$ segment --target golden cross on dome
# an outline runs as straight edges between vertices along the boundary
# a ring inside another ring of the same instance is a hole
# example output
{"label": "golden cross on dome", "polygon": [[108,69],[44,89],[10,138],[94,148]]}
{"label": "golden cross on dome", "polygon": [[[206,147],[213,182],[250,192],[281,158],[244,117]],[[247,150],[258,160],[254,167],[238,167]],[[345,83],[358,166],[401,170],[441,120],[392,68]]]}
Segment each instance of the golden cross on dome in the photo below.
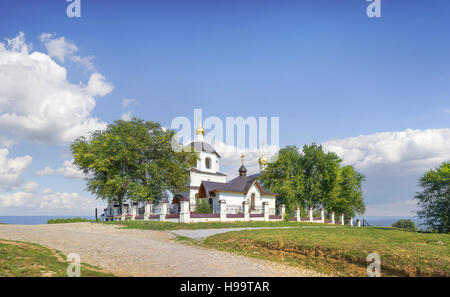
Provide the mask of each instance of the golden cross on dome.
{"label": "golden cross on dome", "polygon": [[242,165],[244,165],[244,161],[245,157],[244,153],[242,153],[240,159],[241,157],[242,163]]}

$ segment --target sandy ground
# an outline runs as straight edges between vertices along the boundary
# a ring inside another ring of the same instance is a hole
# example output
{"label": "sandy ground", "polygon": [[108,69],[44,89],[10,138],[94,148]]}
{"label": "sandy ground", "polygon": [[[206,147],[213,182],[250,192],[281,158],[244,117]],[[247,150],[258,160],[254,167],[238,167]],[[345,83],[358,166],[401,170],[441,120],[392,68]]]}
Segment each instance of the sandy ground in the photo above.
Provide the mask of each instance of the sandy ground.
{"label": "sandy ground", "polygon": [[181,244],[173,241],[174,236],[171,232],[143,230],[120,229],[115,226],[89,223],[73,223],[71,224],[39,225],[30,226],[18,225],[0,225],[0,239],[16,240],[37,243],[60,251],[64,254],[76,253],[80,255],[82,262],[101,267],[106,271],[121,276],[174,276],[189,277],[212,276],[235,276],[239,277],[268,276],[321,276],[318,273],[308,270],[284,265],[268,261],[250,258],[219,251]]}

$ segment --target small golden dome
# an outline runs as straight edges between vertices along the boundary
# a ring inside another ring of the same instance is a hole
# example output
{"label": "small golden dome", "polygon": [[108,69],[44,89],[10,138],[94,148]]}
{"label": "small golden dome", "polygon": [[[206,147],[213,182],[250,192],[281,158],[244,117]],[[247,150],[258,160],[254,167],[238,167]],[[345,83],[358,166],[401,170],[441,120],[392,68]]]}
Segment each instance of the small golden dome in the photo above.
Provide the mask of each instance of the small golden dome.
{"label": "small golden dome", "polygon": [[202,134],[203,136],[205,133],[205,131],[202,127],[201,123],[199,123],[199,126],[196,130],[196,135]]}
{"label": "small golden dome", "polygon": [[264,165],[264,166],[268,164],[268,161],[263,152],[261,156],[258,160],[258,162],[260,165]]}

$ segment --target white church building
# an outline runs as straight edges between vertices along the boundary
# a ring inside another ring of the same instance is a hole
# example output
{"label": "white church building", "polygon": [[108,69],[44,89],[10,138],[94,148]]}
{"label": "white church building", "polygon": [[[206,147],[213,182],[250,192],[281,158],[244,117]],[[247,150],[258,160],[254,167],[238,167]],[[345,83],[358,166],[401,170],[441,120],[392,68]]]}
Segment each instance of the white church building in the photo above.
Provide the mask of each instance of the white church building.
{"label": "white church building", "polygon": [[[259,174],[247,176],[247,170],[244,165],[244,155],[241,156],[242,164],[240,168],[236,171],[237,177],[227,181],[227,175],[220,172],[220,163],[221,157],[210,144],[204,141],[204,136],[205,130],[200,126],[196,131],[196,139],[189,145],[191,149],[199,153],[199,159],[195,167],[190,170],[190,179],[189,192],[176,195],[172,201],[173,209],[179,209],[176,205],[182,197],[189,198],[190,211],[195,212],[197,202],[201,199],[206,199],[210,206],[213,213],[219,213],[219,201],[223,199],[226,203],[226,209],[227,213],[232,214],[242,213],[242,206],[244,201],[248,201],[250,213],[261,213],[263,203],[267,201],[269,209],[269,214],[274,215],[276,206],[275,200],[278,194],[270,192],[262,187],[257,180]],[[261,157],[258,161],[261,169],[265,167],[268,162],[263,153]]]}

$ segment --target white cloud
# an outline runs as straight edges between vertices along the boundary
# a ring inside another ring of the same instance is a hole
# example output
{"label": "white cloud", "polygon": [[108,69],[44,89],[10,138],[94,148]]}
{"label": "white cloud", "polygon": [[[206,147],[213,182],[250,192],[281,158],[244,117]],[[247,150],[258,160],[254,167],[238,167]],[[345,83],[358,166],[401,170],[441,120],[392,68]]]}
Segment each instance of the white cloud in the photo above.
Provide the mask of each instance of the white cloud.
{"label": "white cloud", "polygon": [[450,160],[450,129],[439,129],[417,130],[408,129],[400,132],[383,132],[336,140],[328,141],[322,144],[326,150],[335,152],[343,159],[343,163],[355,166],[358,170],[366,176],[366,180],[363,184],[363,193],[367,207],[366,215],[379,216],[401,215],[410,216],[415,209],[416,202],[413,198],[418,190],[418,180],[426,171],[437,166],[444,161]]}
{"label": "white cloud", "polygon": [[51,190],[39,195],[35,193],[19,192],[0,195],[0,207],[4,208],[11,207],[39,208],[44,209],[65,209],[78,210],[91,209],[95,206],[95,202],[93,199],[80,196],[78,193],[51,193]]}
{"label": "white cloud", "polygon": [[439,164],[439,163],[450,159],[450,129],[438,129],[418,130],[406,129],[408,130],[397,132],[383,132],[338,140],[332,140],[322,143],[325,149],[335,152],[341,156],[346,164],[351,164],[360,169],[369,168],[373,166],[385,164],[398,164],[411,170],[422,171]]}
{"label": "white cloud", "polygon": [[82,57],[78,55],[75,55],[79,50],[75,44],[68,41],[64,37],[54,38],[53,34],[43,33],[39,37],[41,41],[45,46],[50,57],[54,58],[64,64],[66,58],[70,59],[73,62],[81,65],[87,69],[91,71],[95,69],[93,62],[94,57]]}
{"label": "white cloud", "polygon": [[58,193],[52,193],[46,194],[39,198],[38,207],[48,209],[48,208],[65,209],[90,209],[94,208],[95,204],[94,200],[92,199],[80,196],[78,193],[62,193],[56,192]]}
{"label": "white cloud", "polygon": [[52,168],[48,166],[46,167],[42,170],[37,171],[36,174],[39,176],[48,176],[54,173],[54,169],[52,169]]}
{"label": "white cloud", "polygon": [[43,169],[36,172],[37,176],[48,176],[54,174],[58,174],[70,179],[82,179],[85,177],[83,173],[74,165],[73,164],[73,160],[67,160],[63,162],[62,167],[61,167],[57,169],[56,170],[48,166]]}
{"label": "white cloud", "polygon": [[0,147],[10,148],[13,145],[17,143],[16,141],[5,138],[0,136]]}
{"label": "white cloud", "polygon": [[35,202],[34,200],[35,194],[31,193],[23,192],[16,192],[16,193],[0,195],[0,207],[31,207],[33,206]]}
{"label": "white cloud", "polygon": [[87,86],[86,91],[92,96],[100,96],[102,97],[110,93],[113,89],[113,87],[110,83],[106,82],[105,78],[102,74],[98,73],[93,73],[90,78]]}
{"label": "white cloud", "polygon": [[137,103],[137,101],[132,99],[126,98],[125,97],[122,101],[122,108],[125,108],[130,105],[136,105]]}
{"label": "white cloud", "polygon": [[53,191],[49,188],[44,190],[43,189],[42,194],[49,194]]}
{"label": "white cloud", "polygon": [[32,157],[27,155],[22,157],[12,158],[8,158],[9,153],[8,149],[0,149],[0,188],[6,190],[10,190],[22,184],[24,180],[23,175],[30,165],[32,161]]}
{"label": "white cloud", "polygon": [[35,182],[26,182],[22,187],[23,190],[28,193],[32,193],[37,192],[38,188],[39,188],[39,184]]}
{"label": "white cloud", "polygon": [[[20,33],[16,38],[9,40],[5,43],[0,43],[0,130],[15,134],[22,139],[51,143],[67,143],[80,136],[87,136],[90,131],[104,128],[106,124],[90,114],[96,106],[95,96],[104,96],[113,90],[113,86],[105,81],[104,76],[99,73],[92,74],[87,85],[82,83],[74,84],[67,81],[67,72],[65,68],[57,64],[49,55],[38,52],[30,52],[30,47],[25,42],[24,34]],[[55,50],[54,54],[61,58],[71,47],[59,52]]]}
{"label": "white cloud", "polygon": [[124,113],[121,117],[122,120],[125,121],[130,121],[131,119],[131,112],[126,112],[128,113]]}
{"label": "white cloud", "polygon": [[73,160],[67,160],[63,162],[63,167],[57,169],[56,172],[58,174],[62,175],[67,178],[72,179],[82,179],[85,177],[82,171],[81,171],[74,165],[73,164]]}

